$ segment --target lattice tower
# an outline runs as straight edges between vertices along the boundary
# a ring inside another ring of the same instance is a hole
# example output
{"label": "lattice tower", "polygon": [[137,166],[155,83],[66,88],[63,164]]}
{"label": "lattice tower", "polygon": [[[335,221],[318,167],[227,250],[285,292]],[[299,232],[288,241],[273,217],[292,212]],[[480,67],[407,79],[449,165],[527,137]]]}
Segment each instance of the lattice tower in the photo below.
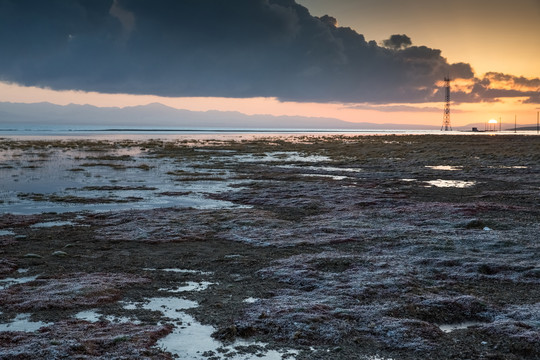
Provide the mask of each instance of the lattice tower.
{"label": "lattice tower", "polygon": [[445,85],[445,103],[443,117],[443,123],[441,128],[441,132],[444,128],[445,131],[452,131],[452,129],[450,119],[450,83],[451,79],[449,77],[445,77],[444,79]]}

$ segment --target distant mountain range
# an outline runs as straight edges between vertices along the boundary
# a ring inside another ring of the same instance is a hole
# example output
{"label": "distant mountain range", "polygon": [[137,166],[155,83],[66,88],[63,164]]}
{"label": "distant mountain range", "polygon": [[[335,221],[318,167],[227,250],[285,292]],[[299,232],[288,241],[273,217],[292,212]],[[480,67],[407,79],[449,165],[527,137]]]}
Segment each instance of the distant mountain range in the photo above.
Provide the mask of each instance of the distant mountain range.
{"label": "distant mountain range", "polygon": [[[121,108],[117,107],[99,107],[88,105],[79,105],[71,104],[63,106],[45,102],[39,103],[22,103],[0,102],[0,128],[38,127],[42,128],[50,125],[72,127],[80,129],[86,127],[107,129],[118,128],[139,128],[148,130],[149,128],[170,129],[296,129],[305,130],[328,129],[351,130],[439,130],[441,126],[433,125],[402,124],[359,122],[349,122],[333,118],[294,116],[250,115],[232,111],[191,111],[172,108],[159,103]],[[470,131],[474,126],[483,131],[485,123],[477,123],[452,128],[461,131]],[[536,124],[517,124],[523,130],[536,130]],[[503,125],[504,130],[514,130],[506,125]]]}
{"label": "distant mountain range", "polygon": [[252,115],[229,111],[197,111],[181,110],[169,107],[159,103],[154,103],[146,105],[120,108],[116,107],[99,107],[88,105],[76,105],[72,104],[64,106],[47,103],[20,103],[0,102],[0,125],[5,128],[11,126],[18,128],[22,125],[32,125],[36,126],[57,125],[75,126],[79,128],[84,126],[101,127],[108,129],[117,127],[144,128],[197,129],[339,129],[351,130],[355,129],[436,130],[439,126],[400,124],[381,124],[365,122],[355,123],[332,118],[292,116]]}

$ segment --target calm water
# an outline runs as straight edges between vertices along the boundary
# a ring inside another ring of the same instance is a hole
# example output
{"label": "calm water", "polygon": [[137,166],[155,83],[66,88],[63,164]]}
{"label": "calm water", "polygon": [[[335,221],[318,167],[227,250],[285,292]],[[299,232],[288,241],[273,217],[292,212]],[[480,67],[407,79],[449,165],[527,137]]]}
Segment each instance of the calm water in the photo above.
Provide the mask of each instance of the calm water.
{"label": "calm water", "polygon": [[[254,162],[261,163],[279,160],[285,162],[284,166],[295,166],[300,163],[303,169],[309,169],[305,163],[327,163],[330,159],[319,156],[294,153],[270,153],[263,157],[246,154],[228,153],[224,156],[206,156],[202,150],[200,156],[179,162],[172,159],[155,157],[145,151],[135,148],[110,150],[105,154],[85,150],[51,149],[38,151],[18,149],[0,151],[0,213],[13,213],[26,214],[46,212],[101,211],[132,209],[148,209],[174,206],[200,208],[230,208],[235,206],[231,203],[214,199],[208,194],[217,194],[242,185],[242,181],[237,180],[223,168],[223,162]],[[419,135],[482,134],[487,133],[398,130],[345,130],[240,130],[174,130],[124,129],[116,131],[94,129],[90,130],[62,128],[40,129],[0,130],[0,138],[19,140],[74,140],[81,139],[104,140],[145,140],[152,139],[175,140],[231,140],[276,137],[342,135],[348,136],[367,135],[415,134]],[[126,161],[99,160],[101,155],[126,156]],[[459,186],[441,180],[428,186]],[[182,173],[191,174],[193,178],[180,178]],[[320,175],[316,176],[330,176],[337,180],[346,176]],[[328,166],[317,165],[319,170],[329,170]],[[499,132],[496,134],[515,134],[512,132]],[[517,134],[537,134],[529,131]],[[474,184],[460,184],[465,187]]]}
{"label": "calm water", "polygon": [[108,129],[87,127],[83,128],[76,128],[64,126],[44,127],[14,127],[0,124],[0,138],[5,138],[27,140],[37,140],[78,139],[115,140],[120,139],[143,140],[159,138],[164,140],[189,139],[218,139],[222,140],[242,138],[252,138],[276,136],[301,135],[348,135],[352,136],[359,135],[459,135],[467,134],[474,135],[498,134],[503,135],[537,135],[537,131],[522,131],[480,132],[458,131],[423,130],[361,129],[357,130],[343,129],[316,129],[312,130],[300,129],[180,129],[122,128]]}

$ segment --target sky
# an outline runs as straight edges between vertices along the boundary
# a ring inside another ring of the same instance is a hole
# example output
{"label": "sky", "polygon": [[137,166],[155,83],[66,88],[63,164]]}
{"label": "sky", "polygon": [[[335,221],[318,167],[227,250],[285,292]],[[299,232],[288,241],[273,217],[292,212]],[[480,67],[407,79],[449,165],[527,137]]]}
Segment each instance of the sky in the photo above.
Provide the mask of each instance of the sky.
{"label": "sky", "polygon": [[452,79],[452,124],[456,126],[496,119],[511,122],[517,114],[520,123],[534,123],[540,106],[540,0],[452,0],[362,0],[180,0],[0,0],[0,102],[49,102],[63,105],[71,103],[121,107],[159,102],[175,108],[200,111],[213,110],[239,111],[248,114],[294,115],[331,117],[353,122],[408,123],[437,125],[442,123],[444,92],[442,80],[448,74]]}

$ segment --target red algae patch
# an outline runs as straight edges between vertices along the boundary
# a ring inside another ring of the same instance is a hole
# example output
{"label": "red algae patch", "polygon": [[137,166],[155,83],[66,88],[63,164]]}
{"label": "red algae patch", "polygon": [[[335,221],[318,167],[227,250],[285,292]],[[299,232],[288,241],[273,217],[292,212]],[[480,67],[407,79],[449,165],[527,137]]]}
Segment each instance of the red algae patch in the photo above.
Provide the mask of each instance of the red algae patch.
{"label": "red algae patch", "polygon": [[68,309],[80,306],[93,306],[118,300],[121,296],[121,289],[133,284],[148,283],[148,279],[125,274],[89,273],[75,273],[58,278],[42,278],[26,283],[12,286],[0,292],[0,304],[8,309],[18,311],[31,311],[49,309]]}
{"label": "red algae patch", "polygon": [[67,320],[45,327],[34,333],[12,332],[0,332],[0,359],[39,359],[66,358],[89,359],[105,358],[126,359],[171,359],[171,355],[153,347],[158,339],[170,333],[172,327],[168,325],[158,326],[144,326],[127,323],[119,324],[114,324],[107,322],[90,323],[82,320]]}
{"label": "red algae patch", "polygon": [[29,226],[39,222],[43,220],[43,215],[21,215],[5,213],[6,214],[1,214],[0,219],[0,229],[9,228],[25,228]]}
{"label": "red algae patch", "polygon": [[172,242],[180,242],[190,240],[203,240],[212,235],[212,225],[215,221],[214,216],[215,212],[211,210],[204,210],[190,211],[174,209],[152,209],[154,210],[144,211],[135,210],[111,215],[107,214],[97,214],[88,219],[87,222],[100,228],[96,233],[97,238],[109,241],[136,241],[153,243]]}

